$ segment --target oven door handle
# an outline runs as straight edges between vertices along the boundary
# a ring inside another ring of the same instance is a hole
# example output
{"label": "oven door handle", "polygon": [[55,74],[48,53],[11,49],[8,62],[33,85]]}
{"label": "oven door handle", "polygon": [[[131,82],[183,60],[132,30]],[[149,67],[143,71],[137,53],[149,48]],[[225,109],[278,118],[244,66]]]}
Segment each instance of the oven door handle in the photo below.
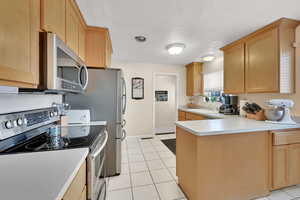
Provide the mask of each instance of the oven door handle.
{"label": "oven door handle", "polygon": [[90,154],[92,155],[90,155],[92,159],[94,159],[98,156],[105,146],[107,142],[108,138],[108,134],[107,130],[104,130],[105,135],[105,139],[101,146],[95,150],[95,151]]}
{"label": "oven door handle", "polygon": [[[102,188],[101,186],[100,192],[98,196],[97,200],[106,200],[107,192],[107,183],[105,179]],[[102,192],[104,192],[104,198],[100,198],[102,197]]]}

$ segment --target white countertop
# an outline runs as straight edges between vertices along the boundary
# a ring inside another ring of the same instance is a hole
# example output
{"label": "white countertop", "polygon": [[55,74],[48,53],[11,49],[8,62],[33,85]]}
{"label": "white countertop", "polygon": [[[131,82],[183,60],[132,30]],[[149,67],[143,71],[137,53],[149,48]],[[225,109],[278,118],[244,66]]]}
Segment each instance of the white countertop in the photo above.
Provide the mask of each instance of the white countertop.
{"label": "white countertop", "polygon": [[198,109],[178,108],[184,111],[202,115],[213,119],[190,121],[180,121],[176,122],[176,126],[181,128],[198,136],[206,136],[226,134],[242,133],[246,132],[265,131],[280,130],[285,129],[296,128],[300,128],[300,123],[295,125],[281,124],[276,124],[270,123],[263,121],[258,121],[249,119],[235,115],[225,115],[206,109]]}
{"label": "white countertop", "polygon": [[230,116],[222,114],[217,111],[207,109],[203,108],[199,109],[193,109],[185,107],[179,107],[178,109],[183,111],[192,113],[201,115],[208,118],[217,119],[229,118]]}
{"label": "white countertop", "polygon": [[85,160],[89,151],[88,148],[75,149],[43,152],[14,154],[8,155],[0,155],[0,191],[1,199],[10,200],[61,200],[77,173],[80,167]]}

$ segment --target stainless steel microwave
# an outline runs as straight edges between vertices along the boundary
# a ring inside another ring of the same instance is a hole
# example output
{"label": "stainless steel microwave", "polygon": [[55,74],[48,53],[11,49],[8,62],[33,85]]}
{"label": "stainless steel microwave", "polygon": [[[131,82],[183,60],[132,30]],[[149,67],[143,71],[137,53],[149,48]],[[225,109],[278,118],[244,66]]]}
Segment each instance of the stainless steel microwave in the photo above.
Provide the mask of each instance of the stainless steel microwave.
{"label": "stainless steel microwave", "polygon": [[40,37],[41,53],[41,66],[42,70],[41,79],[41,85],[40,89],[51,91],[69,92],[76,93],[83,93],[87,86],[88,82],[88,72],[87,68],[81,58],[74,53],[56,34],[50,33],[41,33]]}

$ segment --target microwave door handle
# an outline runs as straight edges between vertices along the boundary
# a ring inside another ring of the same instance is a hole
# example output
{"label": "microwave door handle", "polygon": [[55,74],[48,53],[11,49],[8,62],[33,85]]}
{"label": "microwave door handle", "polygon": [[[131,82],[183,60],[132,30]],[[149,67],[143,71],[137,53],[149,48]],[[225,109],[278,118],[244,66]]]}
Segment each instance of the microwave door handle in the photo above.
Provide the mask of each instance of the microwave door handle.
{"label": "microwave door handle", "polygon": [[[86,66],[84,65],[80,67],[78,65],[79,69],[78,77],[79,83],[80,83],[83,90],[85,90],[87,88],[89,80],[88,74],[88,70]],[[86,75],[86,83],[85,81],[84,86],[83,84],[82,86],[81,75],[83,72],[84,71]]]}

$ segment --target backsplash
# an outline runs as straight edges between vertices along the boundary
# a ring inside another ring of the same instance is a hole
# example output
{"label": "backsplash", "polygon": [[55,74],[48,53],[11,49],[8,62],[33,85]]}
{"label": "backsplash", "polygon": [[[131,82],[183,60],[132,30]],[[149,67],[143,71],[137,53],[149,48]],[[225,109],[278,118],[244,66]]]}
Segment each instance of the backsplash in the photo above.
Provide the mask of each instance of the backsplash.
{"label": "backsplash", "polygon": [[0,114],[14,112],[26,110],[43,108],[51,106],[53,102],[61,103],[62,101],[62,95],[46,95],[36,94],[38,95],[32,94],[0,94]]}
{"label": "backsplash", "polygon": [[297,91],[295,94],[240,94],[239,96],[239,100],[248,100],[252,102],[254,102],[258,104],[264,108],[266,107],[266,103],[265,102],[271,99],[291,99],[293,100],[295,104],[291,111],[293,115],[300,116],[300,104],[299,100],[300,98],[299,96],[300,92]]}

